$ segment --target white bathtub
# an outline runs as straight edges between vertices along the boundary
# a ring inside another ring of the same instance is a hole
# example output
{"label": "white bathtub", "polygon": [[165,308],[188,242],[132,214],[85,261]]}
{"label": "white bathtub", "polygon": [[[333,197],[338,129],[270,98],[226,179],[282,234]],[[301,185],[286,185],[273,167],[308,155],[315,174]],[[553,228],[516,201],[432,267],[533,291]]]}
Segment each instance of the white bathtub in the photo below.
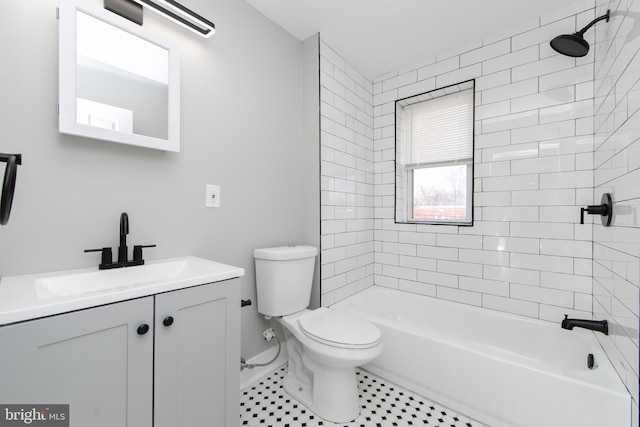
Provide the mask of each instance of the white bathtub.
{"label": "white bathtub", "polygon": [[[384,347],[382,355],[364,368],[410,390],[492,427],[631,427],[632,400],[615,372],[592,332],[577,328],[572,331],[565,330],[556,324],[445,301],[424,296],[374,286],[332,306],[331,308],[359,315],[375,323],[382,331]],[[588,353],[594,354],[596,366],[591,370],[587,368]]]}

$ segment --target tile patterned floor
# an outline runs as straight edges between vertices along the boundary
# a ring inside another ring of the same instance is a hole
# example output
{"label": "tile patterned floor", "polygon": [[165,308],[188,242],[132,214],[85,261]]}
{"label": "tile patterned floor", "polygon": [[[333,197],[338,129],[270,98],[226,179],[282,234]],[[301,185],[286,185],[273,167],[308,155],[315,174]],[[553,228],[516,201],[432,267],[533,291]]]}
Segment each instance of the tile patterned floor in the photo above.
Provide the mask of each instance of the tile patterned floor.
{"label": "tile patterned floor", "polygon": [[403,426],[458,427],[482,427],[479,423],[448,409],[433,403],[392,383],[361,369],[356,370],[362,407],[360,416],[352,422],[344,424],[338,424],[321,419],[304,406],[288,396],[282,387],[282,380],[288,369],[285,364],[243,390],[241,397],[241,425],[253,427],[313,427],[317,426],[372,427]]}

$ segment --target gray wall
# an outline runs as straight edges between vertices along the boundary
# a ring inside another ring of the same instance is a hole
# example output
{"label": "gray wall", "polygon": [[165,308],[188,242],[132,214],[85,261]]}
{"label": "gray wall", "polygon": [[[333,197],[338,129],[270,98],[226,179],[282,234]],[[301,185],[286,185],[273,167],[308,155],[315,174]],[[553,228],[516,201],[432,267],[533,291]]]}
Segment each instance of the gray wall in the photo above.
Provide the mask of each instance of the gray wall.
{"label": "gray wall", "polygon": [[[56,113],[58,94],[58,22],[55,18],[57,0],[26,0],[5,3],[0,21],[0,49],[3,53],[3,65],[0,69],[0,115],[1,119],[0,152],[22,152],[24,164],[19,167],[16,193],[10,222],[0,229],[0,277],[98,265],[100,255],[83,253],[83,249],[118,245],[118,220],[120,212],[127,211],[130,221],[129,244],[157,244],[157,248],[145,250],[145,258],[150,260],[187,255],[194,255],[242,267],[247,272],[242,282],[242,296],[255,300],[255,277],[252,254],[253,248],[301,242],[303,238],[301,165],[302,105],[302,45],[247,4],[237,0],[184,0],[184,4],[215,22],[218,33],[205,40],[149,12],[145,17],[145,27],[177,42],[181,52],[181,153],[169,153],[59,134]],[[249,357],[266,348],[260,333],[267,326],[253,306],[243,309],[243,355]],[[205,184],[221,184],[221,209],[205,209]]]}

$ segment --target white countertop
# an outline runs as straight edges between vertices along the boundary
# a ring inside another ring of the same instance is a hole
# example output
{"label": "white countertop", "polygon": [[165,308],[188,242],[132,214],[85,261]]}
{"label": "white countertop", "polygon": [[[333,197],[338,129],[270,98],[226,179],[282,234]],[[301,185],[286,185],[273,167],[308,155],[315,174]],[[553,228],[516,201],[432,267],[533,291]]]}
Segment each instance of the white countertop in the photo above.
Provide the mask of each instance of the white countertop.
{"label": "white countertop", "polygon": [[[117,302],[209,283],[222,281],[243,276],[244,269],[196,257],[183,257],[163,260],[148,261],[145,265],[98,271],[98,267],[7,277],[0,278],[0,326],[8,324]],[[150,281],[138,280],[134,283],[104,289],[75,292],[65,295],[47,291],[43,284],[52,279],[61,279],[64,283],[64,276],[72,277],[75,282],[87,281],[87,283],[104,278],[117,281],[120,277],[125,278],[132,273],[139,277],[147,265],[151,269],[162,264],[173,266],[175,271],[172,277],[154,278]]]}

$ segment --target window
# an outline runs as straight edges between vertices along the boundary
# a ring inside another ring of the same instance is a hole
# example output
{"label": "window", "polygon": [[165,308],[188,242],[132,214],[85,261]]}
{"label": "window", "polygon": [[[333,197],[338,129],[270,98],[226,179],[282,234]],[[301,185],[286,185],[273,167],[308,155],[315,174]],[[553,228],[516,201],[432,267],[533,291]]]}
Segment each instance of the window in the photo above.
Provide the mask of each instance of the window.
{"label": "window", "polygon": [[474,80],[465,82],[396,101],[396,222],[415,223],[471,225],[473,220],[473,148],[474,126]]}

